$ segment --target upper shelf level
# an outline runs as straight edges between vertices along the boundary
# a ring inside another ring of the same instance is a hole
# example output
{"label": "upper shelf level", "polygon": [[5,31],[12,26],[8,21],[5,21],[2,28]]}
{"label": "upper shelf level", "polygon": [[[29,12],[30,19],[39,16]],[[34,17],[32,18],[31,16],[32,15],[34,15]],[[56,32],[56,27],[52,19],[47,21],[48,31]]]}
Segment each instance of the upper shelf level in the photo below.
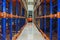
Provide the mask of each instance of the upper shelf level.
{"label": "upper shelf level", "polygon": [[[47,3],[51,2],[49,1],[51,0],[46,0]],[[41,2],[44,2],[44,0],[41,0]],[[53,3],[55,0],[52,0]]]}
{"label": "upper shelf level", "polygon": [[[26,8],[27,4],[26,6],[27,2],[27,0],[17,0],[20,6],[21,3],[22,7],[25,7],[23,8],[28,9]],[[16,0],[12,0],[13,6],[16,6]],[[7,1],[7,5],[10,1],[10,0],[5,0]]]}
{"label": "upper shelf level", "polygon": [[[44,0],[35,0],[34,5],[34,10],[36,10],[39,6],[39,5],[44,3]],[[49,4],[50,2],[50,0],[46,0],[46,4]],[[56,0],[52,0],[53,3],[57,1]]]}

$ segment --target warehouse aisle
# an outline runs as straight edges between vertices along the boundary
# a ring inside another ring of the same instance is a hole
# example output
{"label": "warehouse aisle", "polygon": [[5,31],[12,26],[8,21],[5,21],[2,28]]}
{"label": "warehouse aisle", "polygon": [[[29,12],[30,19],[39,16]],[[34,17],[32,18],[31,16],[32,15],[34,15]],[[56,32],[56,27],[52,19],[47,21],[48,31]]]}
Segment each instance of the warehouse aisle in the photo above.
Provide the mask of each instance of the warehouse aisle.
{"label": "warehouse aisle", "polygon": [[21,34],[16,40],[46,40],[44,38],[35,26],[34,23],[27,23]]}

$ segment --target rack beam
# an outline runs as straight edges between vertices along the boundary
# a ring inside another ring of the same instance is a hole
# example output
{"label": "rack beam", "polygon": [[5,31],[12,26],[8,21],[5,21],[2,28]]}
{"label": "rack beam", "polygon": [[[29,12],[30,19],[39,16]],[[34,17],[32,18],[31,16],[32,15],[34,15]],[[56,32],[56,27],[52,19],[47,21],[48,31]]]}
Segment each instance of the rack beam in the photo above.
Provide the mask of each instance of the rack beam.
{"label": "rack beam", "polygon": [[5,16],[5,18],[26,18],[23,16],[13,15],[13,14],[3,13],[5,14],[4,16],[2,11],[1,13],[0,11],[0,18],[3,18]]}
{"label": "rack beam", "polygon": [[55,17],[58,18],[57,15],[58,14],[51,14],[49,15],[41,16],[39,17],[39,16],[35,18],[55,18]]}

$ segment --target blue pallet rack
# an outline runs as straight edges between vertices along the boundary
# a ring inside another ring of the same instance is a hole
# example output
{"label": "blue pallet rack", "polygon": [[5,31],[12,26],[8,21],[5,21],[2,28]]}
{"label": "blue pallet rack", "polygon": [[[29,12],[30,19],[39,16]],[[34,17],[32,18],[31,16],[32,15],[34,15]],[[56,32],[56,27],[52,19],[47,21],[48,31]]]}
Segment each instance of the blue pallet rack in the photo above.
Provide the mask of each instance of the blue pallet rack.
{"label": "blue pallet rack", "polygon": [[[10,40],[12,40],[12,24],[13,18],[9,18],[9,22],[10,32]],[[10,6],[9,9],[10,7],[9,12],[11,14],[13,14],[12,9],[12,0],[10,0],[10,4],[9,4]]]}
{"label": "blue pallet rack", "polygon": [[[2,18],[2,33],[3,37],[2,40],[6,40],[6,18],[4,18],[6,17]],[[6,0],[3,0],[3,4],[2,2],[3,6],[3,16],[5,12],[6,14]]]}
{"label": "blue pallet rack", "polygon": [[60,16],[59,18],[60,14],[59,11],[60,13],[60,0],[57,0],[58,4],[58,18],[59,16],[57,23],[58,21],[58,40],[60,40]]}
{"label": "blue pallet rack", "polygon": [[[41,11],[42,12],[41,15],[37,17],[37,19],[40,19],[40,28],[47,36],[48,32],[49,32],[49,38],[50,40],[53,40],[53,32],[56,32],[57,34],[56,36],[57,36],[57,40],[60,40],[60,3],[59,2],[60,2],[60,0],[55,0],[53,1],[53,0],[51,0],[48,3],[47,0],[44,0],[38,7],[35,11],[37,11],[39,13],[37,10],[39,10],[39,6],[44,7],[44,8],[43,7]],[[56,26],[55,27],[53,26],[55,24],[55,25],[58,25]],[[47,25],[47,20],[49,21]],[[47,30],[47,28],[49,29]],[[47,8],[48,7],[48,9]],[[47,12],[49,12],[47,13]],[[54,21],[56,21],[54,22]],[[57,22],[55,23],[55,22]],[[43,25],[45,25],[43,26]],[[54,29],[54,28],[56,28]],[[47,32],[47,31],[49,31]],[[57,1],[57,2],[56,1]],[[49,20],[48,19],[49,19]],[[56,31],[55,31],[56,30]],[[57,32],[56,31],[57,31]],[[58,36],[57,35],[58,35]]]}
{"label": "blue pallet rack", "polygon": [[[52,18],[50,18],[50,40],[52,40]],[[52,8],[53,10],[52,1],[53,0],[50,0],[50,13],[51,15],[53,13]]]}
{"label": "blue pallet rack", "polygon": [[[46,16],[46,0],[44,0],[44,16]],[[44,31],[46,34],[46,18],[44,18]]]}
{"label": "blue pallet rack", "polygon": [[[16,0],[16,13],[17,17],[19,14],[18,9],[18,4],[19,6],[18,1],[19,0]],[[18,33],[18,20],[20,19],[16,18],[16,33]]]}
{"label": "blue pallet rack", "polygon": [[[2,36],[0,40],[6,40],[6,38],[8,34],[7,35],[7,30],[10,30],[9,31],[10,39],[8,40],[12,40],[13,34],[14,33],[16,33],[17,34],[19,30],[20,32],[21,27],[25,24],[25,18],[20,18],[18,17],[19,18],[15,17],[14,19],[12,15],[14,15],[13,12],[13,1],[11,0],[9,2],[8,9],[6,8],[7,4],[5,3],[8,1],[4,0],[3,1],[1,0],[2,2],[2,4],[1,2],[2,6],[0,5],[1,9],[2,7],[1,11],[3,13],[3,17],[0,19],[2,19],[1,23],[2,21]],[[22,10],[22,15],[20,15],[19,8],[19,4],[18,0],[16,0],[16,11],[15,9],[16,13],[15,16],[19,16],[26,17],[24,16],[25,14],[25,8],[23,6],[22,9],[21,12]],[[6,18],[7,14],[11,15],[11,17],[7,17]],[[15,29],[12,27],[15,26]],[[8,23],[8,27],[7,25]],[[8,28],[9,29],[7,29],[7,28]]]}

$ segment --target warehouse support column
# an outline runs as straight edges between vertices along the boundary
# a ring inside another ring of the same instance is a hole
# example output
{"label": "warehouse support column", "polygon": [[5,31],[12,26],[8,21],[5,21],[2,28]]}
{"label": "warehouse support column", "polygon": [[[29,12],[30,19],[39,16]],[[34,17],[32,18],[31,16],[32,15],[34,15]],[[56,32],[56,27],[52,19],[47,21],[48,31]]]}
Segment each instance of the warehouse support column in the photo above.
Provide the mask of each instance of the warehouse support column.
{"label": "warehouse support column", "polygon": [[[46,16],[46,0],[44,0],[44,16]],[[46,18],[44,18],[44,31],[46,34]]]}
{"label": "warehouse support column", "polygon": [[58,40],[60,40],[60,0],[58,0],[58,12],[57,14],[58,18],[58,22],[57,20],[58,24]]}
{"label": "warehouse support column", "polygon": [[3,13],[2,24],[2,31],[3,39],[1,40],[6,40],[6,0],[3,0]]}
{"label": "warehouse support column", "polygon": [[[18,11],[18,7],[19,3],[18,5],[18,0],[16,0],[16,16],[20,15],[18,14],[19,12]],[[16,33],[18,33],[18,18],[16,18]]]}
{"label": "warehouse support column", "polygon": [[[52,17],[50,17],[50,40],[52,40]],[[52,4],[52,0],[50,0],[50,15],[53,13],[52,8],[53,10]]]}
{"label": "warehouse support column", "polygon": [[11,18],[9,18],[9,22],[10,32],[10,40],[12,40],[12,20],[13,22],[12,13],[12,0],[10,0],[9,12],[11,14]]}

